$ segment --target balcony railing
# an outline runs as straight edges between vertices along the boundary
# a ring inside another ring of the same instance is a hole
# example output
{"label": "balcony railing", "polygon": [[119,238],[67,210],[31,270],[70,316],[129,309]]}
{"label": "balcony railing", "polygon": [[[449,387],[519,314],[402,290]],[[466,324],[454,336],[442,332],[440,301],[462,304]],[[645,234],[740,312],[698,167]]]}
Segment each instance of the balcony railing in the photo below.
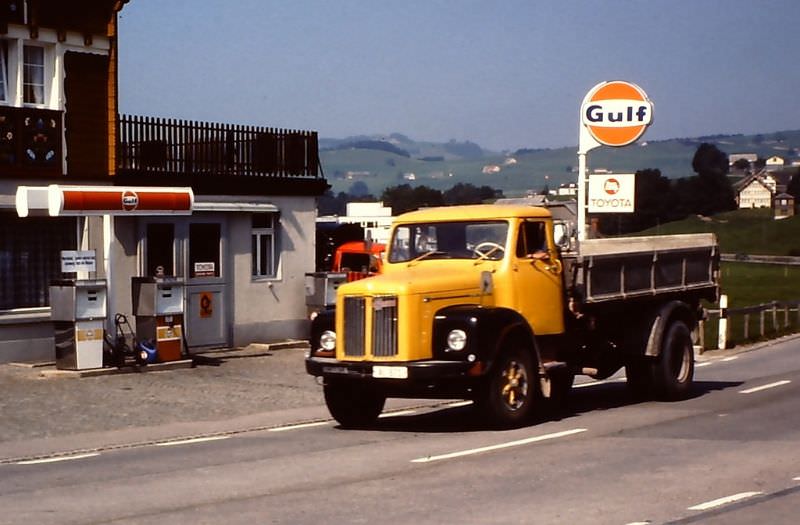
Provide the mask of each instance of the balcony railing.
{"label": "balcony railing", "polygon": [[62,174],[62,115],[60,111],[22,107],[0,106],[0,174],[31,177],[58,176]]}
{"label": "balcony railing", "polygon": [[118,174],[145,177],[162,175],[166,177],[181,176],[195,180],[199,177],[246,177],[262,179],[322,179],[319,170],[317,132],[302,131],[135,116],[121,115],[118,120],[118,147],[117,160]]}

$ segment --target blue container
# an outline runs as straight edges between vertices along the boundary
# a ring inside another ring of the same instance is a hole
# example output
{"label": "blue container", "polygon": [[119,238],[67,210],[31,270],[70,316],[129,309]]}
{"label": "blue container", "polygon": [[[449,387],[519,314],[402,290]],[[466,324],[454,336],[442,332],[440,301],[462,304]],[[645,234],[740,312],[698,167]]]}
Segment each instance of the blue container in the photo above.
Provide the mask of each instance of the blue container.
{"label": "blue container", "polygon": [[157,351],[155,347],[154,342],[150,341],[142,341],[137,346],[137,350],[139,361],[143,363],[148,364],[155,363],[157,360]]}

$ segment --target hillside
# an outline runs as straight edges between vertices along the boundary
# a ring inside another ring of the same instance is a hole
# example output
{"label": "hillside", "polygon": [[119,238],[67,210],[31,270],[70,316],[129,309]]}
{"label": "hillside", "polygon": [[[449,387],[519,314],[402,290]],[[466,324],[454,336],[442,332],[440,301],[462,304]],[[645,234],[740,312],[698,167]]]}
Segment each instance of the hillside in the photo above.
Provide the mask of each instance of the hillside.
{"label": "hillside", "polygon": [[[532,189],[538,191],[547,184],[551,190],[563,183],[576,181],[577,147],[550,149],[526,149],[515,152],[490,152],[471,142],[419,142],[397,133],[386,136],[362,136],[343,139],[320,139],[320,156],[325,175],[334,192],[347,191],[355,181],[362,180],[368,187],[371,194],[378,196],[385,187],[401,184],[422,185],[445,190],[460,182],[479,186],[486,185],[503,190],[505,196],[519,196]],[[693,175],[691,162],[699,143],[710,142],[728,154],[741,153],[754,153],[764,158],[776,155],[795,160],[800,149],[800,130],[756,135],[723,135],[644,142],[624,148],[601,148],[593,151],[589,158],[589,169],[603,168],[619,173],[630,173],[641,169],[656,168],[671,179]],[[486,166],[495,166],[496,173],[483,173]]]}
{"label": "hillside", "polygon": [[800,216],[774,221],[771,209],[756,209],[754,210],[738,210],[709,217],[699,217],[695,216],[679,221],[672,222],[635,234],[644,235],[690,233],[716,233],[720,244],[720,248],[723,253],[770,255],[783,255],[800,256]]}

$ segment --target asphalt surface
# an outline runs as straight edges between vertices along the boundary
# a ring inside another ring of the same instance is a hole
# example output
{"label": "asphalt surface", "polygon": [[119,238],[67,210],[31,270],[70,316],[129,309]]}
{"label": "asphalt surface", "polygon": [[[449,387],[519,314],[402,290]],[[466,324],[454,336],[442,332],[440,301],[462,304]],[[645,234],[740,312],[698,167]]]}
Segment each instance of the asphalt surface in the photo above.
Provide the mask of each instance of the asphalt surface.
{"label": "asphalt surface", "polygon": [[9,364],[0,365],[0,443],[165,425],[177,423],[228,420],[249,415],[310,406],[324,406],[321,388],[304,369],[305,346],[270,350],[265,346],[221,352],[205,353],[195,357],[195,367],[158,371],[152,366],[148,371],[92,377],[49,376],[42,374],[56,367],[22,367]]}
{"label": "asphalt surface", "polygon": [[[155,367],[132,373],[83,377],[53,375],[54,367],[22,367],[11,364],[0,365],[0,463],[22,457],[44,457],[51,454],[137,446],[141,444],[193,436],[232,434],[296,423],[330,420],[330,416],[325,406],[321,387],[305,371],[304,361],[307,345],[264,345],[196,355],[192,367],[157,371]],[[780,341],[776,340],[731,350],[706,352],[696,358],[700,361],[751,350]],[[402,409],[415,404],[436,404],[435,401],[391,399],[386,409]]]}

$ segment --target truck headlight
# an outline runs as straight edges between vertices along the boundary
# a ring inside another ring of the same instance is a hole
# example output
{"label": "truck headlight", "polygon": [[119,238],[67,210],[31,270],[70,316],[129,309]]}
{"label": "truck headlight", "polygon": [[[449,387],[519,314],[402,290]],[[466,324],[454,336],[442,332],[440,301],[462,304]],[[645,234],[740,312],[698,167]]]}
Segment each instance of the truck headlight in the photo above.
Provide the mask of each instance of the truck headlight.
{"label": "truck headlight", "polygon": [[467,338],[465,331],[459,329],[455,329],[450,331],[447,337],[447,345],[449,351],[459,351],[463,350],[466,346]]}
{"label": "truck headlight", "polygon": [[321,348],[326,351],[331,351],[335,350],[336,344],[336,336],[335,332],[330,330],[326,330],[321,334],[319,342]]}

